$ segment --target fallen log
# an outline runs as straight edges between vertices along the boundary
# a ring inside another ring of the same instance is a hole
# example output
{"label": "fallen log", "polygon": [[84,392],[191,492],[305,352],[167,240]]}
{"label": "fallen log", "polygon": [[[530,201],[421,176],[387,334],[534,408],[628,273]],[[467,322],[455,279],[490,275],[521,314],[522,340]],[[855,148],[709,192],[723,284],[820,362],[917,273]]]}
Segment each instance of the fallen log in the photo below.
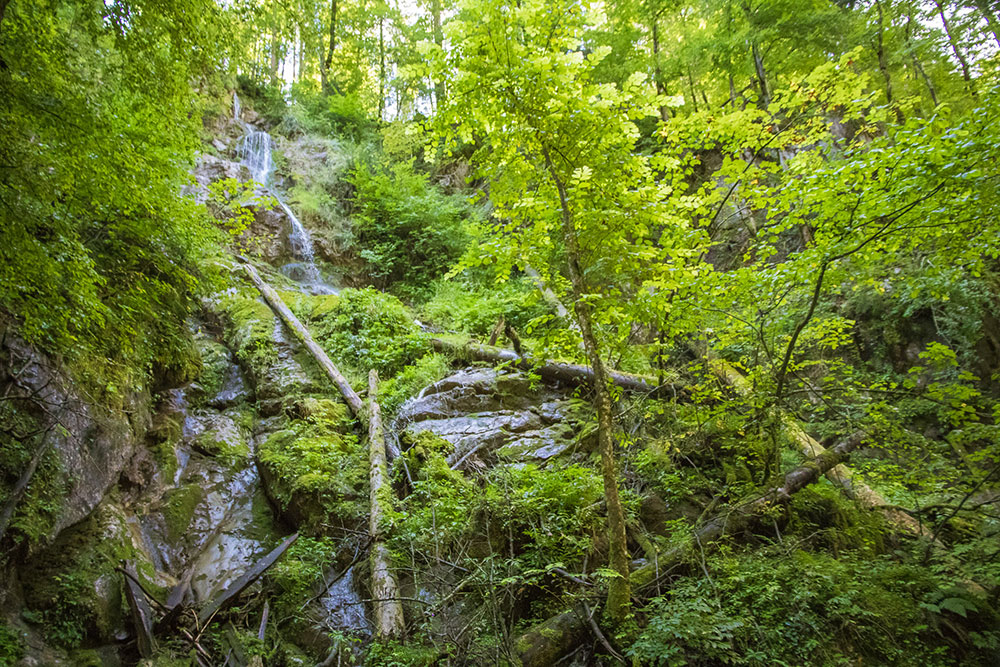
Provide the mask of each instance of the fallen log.
{"label": "fallen log", "polygon": [[198,615],[199,625],[204,625],[213,618],[217,612],[232,602],[249,586],[268,570],[285,552],[295,541],[299,537],[297,532],[286,539],[278,546],[257,562],[233,583],[210,600]]}
{"label": "fallen log", "polygon": [[[726,535],[746,529],[769,507],[787,502],[793,494],[816,481],[829,470],[848,458],[851,452],[861,444],[862,436],[855,434],[817,457],[786,473],[781,484],[754,498],[738,504],[725,513],[707,522],[694,532],[696,540],[703,547]],[[517,639],[514,647],[523,667],[542,667],[553,664],[561,657],[577,646],[590,631],[585,601],[580,600],[572,609],[552,617],[528,630]],[[641,590],[653,582],[657,571],[668,569],[682,562],[687,557],[687,550],[678,546],[661,555],[655,563],[648,563],[631,574],[636,590]],[[600,591],[594,594],[594,599],[599,599]]]}
{"label": "fallen log", "polygon": [[[474,361],[481,361],[496,364],[506,364],[523,371],[537,373],[544,381],[575,386],[593,386],[594,371],[587,365],[558,362],[549,360],[537,362],[522,356],[513,351],[472,342],[461,345],[437,338],[432,338],[430,343],[436,351],[453,355]],[[612,383],[626,391],[645,394],[655,398],[680,397],[686,398],[689,394],[687,389],[682,386],[669,384],[659,385],[655,378],[608,369],[607,374]]]}
{"label": "fallen log", "polygon": [[[855,476],[847,465],[835,465],[824,474],[833,483],[843,488],[848,495],[867,508],[878,509],[892,524],[912,534],[922,534],[921,525],[915,518],[897,509],[889,507],[890,503],[880,494]],[[794,418],[782,411],[778,416],[785,435],[792,440],[803,454],[810,457],[820,457],[827,451],[820,443],[806,433]],[[714,374],[741,396],[746,397],[750,396],[754,390],[744,375],[726,361],[716,356],[708,354],[708,363]]]}
{"label": "fallen log", "polygon": [[364,418],[362,400],[347,380],[312,337],[309,331],[298,319],[283,301],[278,293],[265,282],[253,266],[243,262],[242,266],[252,282],[260,292],[268,304],[303,344],[324,372],[339,389],[345,401],[355,417],[360,419]]}
{"label": "fallen log", "polygon": [[398,583],[391,568],[389,551],[382,538],[382,528],[385,496],[391,493],[391,488],[387,483],[386,445],[380,407],[377,400],[378,376],[376,370],[370,370],[368,398],[370,473],[370,515],[369,530],[371,542],[370,560],[376,635],[385,638],[402,636],[405,626],[402,606],[399,598]]}

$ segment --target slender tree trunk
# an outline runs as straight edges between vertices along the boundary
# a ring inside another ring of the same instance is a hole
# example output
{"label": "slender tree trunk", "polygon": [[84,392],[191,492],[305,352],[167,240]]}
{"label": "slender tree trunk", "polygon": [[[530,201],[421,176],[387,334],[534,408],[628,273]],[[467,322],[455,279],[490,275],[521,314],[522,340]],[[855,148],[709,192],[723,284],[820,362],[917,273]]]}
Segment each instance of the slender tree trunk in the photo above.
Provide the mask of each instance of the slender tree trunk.
{"label": "slender tree trunk", "polygon": [[277,35],[276,33],[271,36],[270,61],[269,80],[271,86],[276,86],[278,83],[279,65],[278,48],[279,44]]}
{"label": "slender tree trunk", "polygon": [[961,67],[963,78],[966,83],[970,93],[973,97],[977,96],[974,84],[972,80],[970,66],[965,56],[959,47],[952,30],[950,22],[947,17],[944,6],[940,0],[933,0],[941,19],[947,36],[953,52]]}
{"label": "slender tree trunk", "polygon": [[332,77],[330,73],[333,57],[336,47],[336,43],[338,0],[331,0],[329,19],[329,39],[326,54],[321,56],[319,63],[321,76],[321,87],[323,94],[327,95],[332,94],[335,87],[332,82]]}
{"label": "slender tree trunk", "polygon": [[[432,0],[431,8],[432,12],[432,22],[433,38],[435,43],[438,47],[443,49],[443,36],[441,12],[442,14],[441,0]],[[435,98],[435,102],[436,108],[440,109],[446,98],[446,94],[445,82],[442,80],[436,80],[434,84]]]}
{"label": "slender tree trunk", "polygon": [[760,93],[760,100],[759,104],[761,108],[766,108],[770,103],[771,99],[767,79],[766,71],[764,67],[763,58],[760,52],[759,45],[755,39],[751,44],[751,49],[757,81]]}
{"label": "slender tree trunk", "polygon": [[[660,62],[660,56],[659,33],[658,24],[659,14],[655,14],[651,20],[651,30],[654,68],[654,82],[656,91],[658,95],[665,95],[665,90],[662,79],[662,74]],[[669,112],[665,104],[659,107],[661,119],[666,122],[669,118]]]}
{"label": "slender tree trunk", "polygon": [[378,114],[380,122],[384,121],[385,95],[386,67],[384,37],[384,18],[380,16],[379,21],[379,56],[380,60],[379,79],[379,105]]}
{"label": "slender tree trunk", "polygon": [[557,188],[560,200],[563,234],[567,255],[568,270],[574,296],[574,309],[590,364],[594,374],[595,401],[598,418],[598,438],[605,498],[608,514],[609,566],[618,575],[610,579],[606,609],[609,618],[616,623],[622,622],[629,612],[631,591],[630,582],[630,565],[627,544],[625,516],[618,489],[616,462],[613,444],[613,426],[612,403],[608,387],[608,377],[593,328],[592,306],[587,300],[589,293],[580,265],[580,249],[565,187],[546,149],[545,151],[546,166]]}
{"label": "slender tree trunk", "polygon": [[905,119],[899,106],[894,104],[894,98],[891,78],[884,46],[884,15],[881,0],[876,0],[877,16],[877,46],[876,48],[879,68],[884,80],[887,98],[887,102],[889,106],[894,108],[895,114],[898,122],[903,123]]}
{"label": "slender tree trunk", "polygon": [[687,71],[687,77],[689,85],[689,89],[691,94],[691,100],[693,107],[694,112],[696,113],[699,111],[698,107],[697,96],[693,77],[690,66],[688,66]]}
{"label": "slender tree trunk", "polygon": [[401,636],[405,629],[403,611],[399,596],[398,584],[391,566],[389,551],[384,542],[381,528],[387,498],[392,491],[387,482],[386,446],[380,408],[377,400],[378,376],[376,370],[371,370],[369,376],[368,402],[370,471],[370,511],[369,534],[371,539],[370,558],[376,634],[382,638]]}
{"label": "slender tree trunk", "polygon": [[[987,25],[997,44],[1000,48],[1000,28],[997,17],[990,7],[988,0],[977,0],[976,5],[982,15],[986,21]],[[0,12],[0,17],[2,17],[2,12]]]}

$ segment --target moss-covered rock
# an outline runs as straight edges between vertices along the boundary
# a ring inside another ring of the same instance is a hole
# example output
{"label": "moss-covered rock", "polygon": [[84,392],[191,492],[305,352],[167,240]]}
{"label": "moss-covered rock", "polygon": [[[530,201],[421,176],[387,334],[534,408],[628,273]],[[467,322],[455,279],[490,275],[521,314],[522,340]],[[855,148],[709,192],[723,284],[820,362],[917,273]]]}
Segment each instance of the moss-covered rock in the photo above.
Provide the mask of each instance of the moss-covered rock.
{"label": "moss-covered rock", "polygon": [[191,396],[195,400],[202,402],[206,401],[217,395],[223,389],[232,360],[227,348],[206,335],[202,334],[196,337],[195,344],[201,361],[200,368]]}
{"label": "moss-covered rock", "polygon": [[168,538],[174,541],[179,540],[187,531],[193,519],[197,508],[204,498],[204,493],[199,483],[190,483],[172,490],[166,496],[160,511],[163,517]]}
{"label": "moss-covered rock", "polygon": [[258,446],[257,456],[262,479],[269,494],[286,518],[294,524],[315,527],[323,523],[352,524],[359,522],[366,511],[367,451],[351,431],[346,407],[328,399],[305,398],[292,404],[287,411],[302,418],[289,420],[285,428],[272,433]]}
{"label": "moss-covered rock", "polygon": [[112,642],[116,633],[125,626],[121,575],[114,569],[124,560],[135,561],[139,577],[152,584],[153,570],[140,545],[136,543],[122,510],[107,501],[84,521],[63,532],[52,546],[27,561],[20,571],[28,617],[40,621],[42,629],[50,640],[65,646],[76,647]]}
{"label": "moss-covered rock", "polygon": [[199,430],[192,443],[196,450],[206,455],[220,460],[228,466],[245,467],[243,463],[247,461],[250,453],[250,438],[253,419],[252,412],[234,409],[221,413],[207,411],[198,414]]}
{"label": "moss-covered rock", "polygon": [[238,359],[257,381],[265,374],[266,369],[278,361],[278,356],[274,338],[276,319],[270,308],[249,292],[240,292],[235,295],[224,299],[220,303],[224,317],[227,321],[227,340],[231,344]]}

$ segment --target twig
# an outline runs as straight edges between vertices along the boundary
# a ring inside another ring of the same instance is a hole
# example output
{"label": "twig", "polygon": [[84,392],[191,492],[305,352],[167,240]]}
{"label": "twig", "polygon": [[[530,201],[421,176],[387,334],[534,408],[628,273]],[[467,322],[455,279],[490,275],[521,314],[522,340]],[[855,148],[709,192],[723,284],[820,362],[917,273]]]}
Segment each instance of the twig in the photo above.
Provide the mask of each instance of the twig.
{"label": "twig", "polygon": [[[610,644],[602,632],[594,619],[594,612],[591,612],[585,601],[581,601],[585,613],[587,617],[587,621],[591,630],[599,641],[612,657],[621,663],[625,665],[625,660]],[[596,612],[596,607],[594,611]]]}

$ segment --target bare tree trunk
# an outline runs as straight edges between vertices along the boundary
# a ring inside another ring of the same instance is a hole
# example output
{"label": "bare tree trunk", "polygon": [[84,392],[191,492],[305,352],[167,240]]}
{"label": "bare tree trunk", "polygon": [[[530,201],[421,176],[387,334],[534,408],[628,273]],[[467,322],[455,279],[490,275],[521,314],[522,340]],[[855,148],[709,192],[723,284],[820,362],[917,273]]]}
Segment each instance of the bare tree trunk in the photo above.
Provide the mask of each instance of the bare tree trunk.
{"label": "bare tree trunk", "polygon": [[327,95],[331,94],[337,87],[333,83],[330,73],[333,57],[336,47],[336,34],[337,22],[338,0],[331,0],[329,19],[329,40],[327,50],[325,56],[321,54],[320,62],[321,88],[323,94]]}
{"label": "bare tree trunk", "polygon": [[[438,47],[443,49],[443,37],[441,13],[441,0],[432,0],[431,8],[432,12],[432,22],[433,38],[435,43]],[[434,85],[435,91],[435,105],[439,110],[446,99],[446,90],[444,80],[436,80]]]}
{"label": "bare tree trunk", "polygon": [[939,102],[934,85],[916,55],[912,46],[912,30],[913,18],[912,13],[907,13],[907,24],[905,30],[905,39],[906,49],[911,55],[911,62],[913,63],[914,69],[924,82],[927,88],[934,107],[938,106]]}
{"label": "bare tree trunk", "polygon": [[545,149],[546,166],[559,192],[564,242],[566,246],[568,270],[574,295],[574,309],[590,364],[594,374],[595,401],[598,418],[598,448],[600,452],[604,491],[608,514],[609,566],[617,574],[610,580],[605,611],[614,623],[622,622],[629,612],[631,591],[630,582],[630,562],[627,548],[626,523],[617,483],[617,464],[614,452],[612,402],[608,387],[608,379],[597,339],[593,331],[592,308],[587,299],[589,292],[580,265],[580,253],[576,231],[564,184]]}
{"label": "bare tree trunk", "polygon": [[760,94],[760,103],[761,108],[765,108],[769,105],[771,98],[766,75],[766,71],[764,68],[763,59],[760,53],[758,43],[754,39],[751,50]]}
{"label": "bare tree trunk", "polygon": [[[660,62],[660,55],[659,32],[658,27],[659,13],[655,13],[651,19],[651,29],[654,71],[654,82],[656,91],[658,95],[664,95],[665,91],[662,79],[662,74]],[[666,121],[669,119],[669,111],[665,105],[661,105],[659,109],[661,120]]]}
{"label": "bare tree trunk", "polygon": [[947,18],[943,4],[940,0],[933,0],[942,20],[943,25],[951,47],[956,58],[959,62],[961,67],[963,77],[972,96],[976,97],[976,92],[974,84],[972,80],[970,66],[965,56],[962,52],[953,34],[950,22]]}
{"label": "bare tree trunk", "polygon": [[386,69],[385,49],[384,40],[384,18],[379,16],[379,56],[380,60],[379,79],[379,99],[378,116],[380,122],[384,121],[385,95]]}
{"label": "bare tree trunk", "polygon": [[879,68],[884,80],[887,98],[887,102],[889,106],[894,108],[895,114],[898,122],[903,123],[905,119],[901,110],[898,105],[894,105],[894,98],[891,77],[888,66],[888,62],[884,46],[884,15],[881,0],[876,0],[877,16],[877,41],[876,48]]}
{"label": "bare tree trunk", "polygon": [[243,267],[250,279],[270,306],[299,339],[313,357],[324,372],[339,389],[345,401],[355,417],[364,420],[364,408],[361,399],[323,350],[315,341],[308,330],[291,311],[276,292],[262,279],[254,267],[244,262]]}
{"label": "bare tree trunk", "polygon": [[405,628],[403,612],[396,578],[391,568],[389,551],[383,540],[381,527],[385,510],[384,503],[392,492],[387,482],[386,446],[380,408],[377,400],[378,376],[376,370],[371,370],[369,376],[368,400],[370,472],[370,512],[369,533],[371,540],[370,557],[372,584],[371,591],[374,602],[376,635],[382,638],[402,636]]}
{"label": "bare tree trunk", "polygon": [[269,80],[271,86],[276,86],[278,83],[279,58],[278,57],[278,38],[276,33],[274,33],[271,38],[270,59],[270,75]]}

